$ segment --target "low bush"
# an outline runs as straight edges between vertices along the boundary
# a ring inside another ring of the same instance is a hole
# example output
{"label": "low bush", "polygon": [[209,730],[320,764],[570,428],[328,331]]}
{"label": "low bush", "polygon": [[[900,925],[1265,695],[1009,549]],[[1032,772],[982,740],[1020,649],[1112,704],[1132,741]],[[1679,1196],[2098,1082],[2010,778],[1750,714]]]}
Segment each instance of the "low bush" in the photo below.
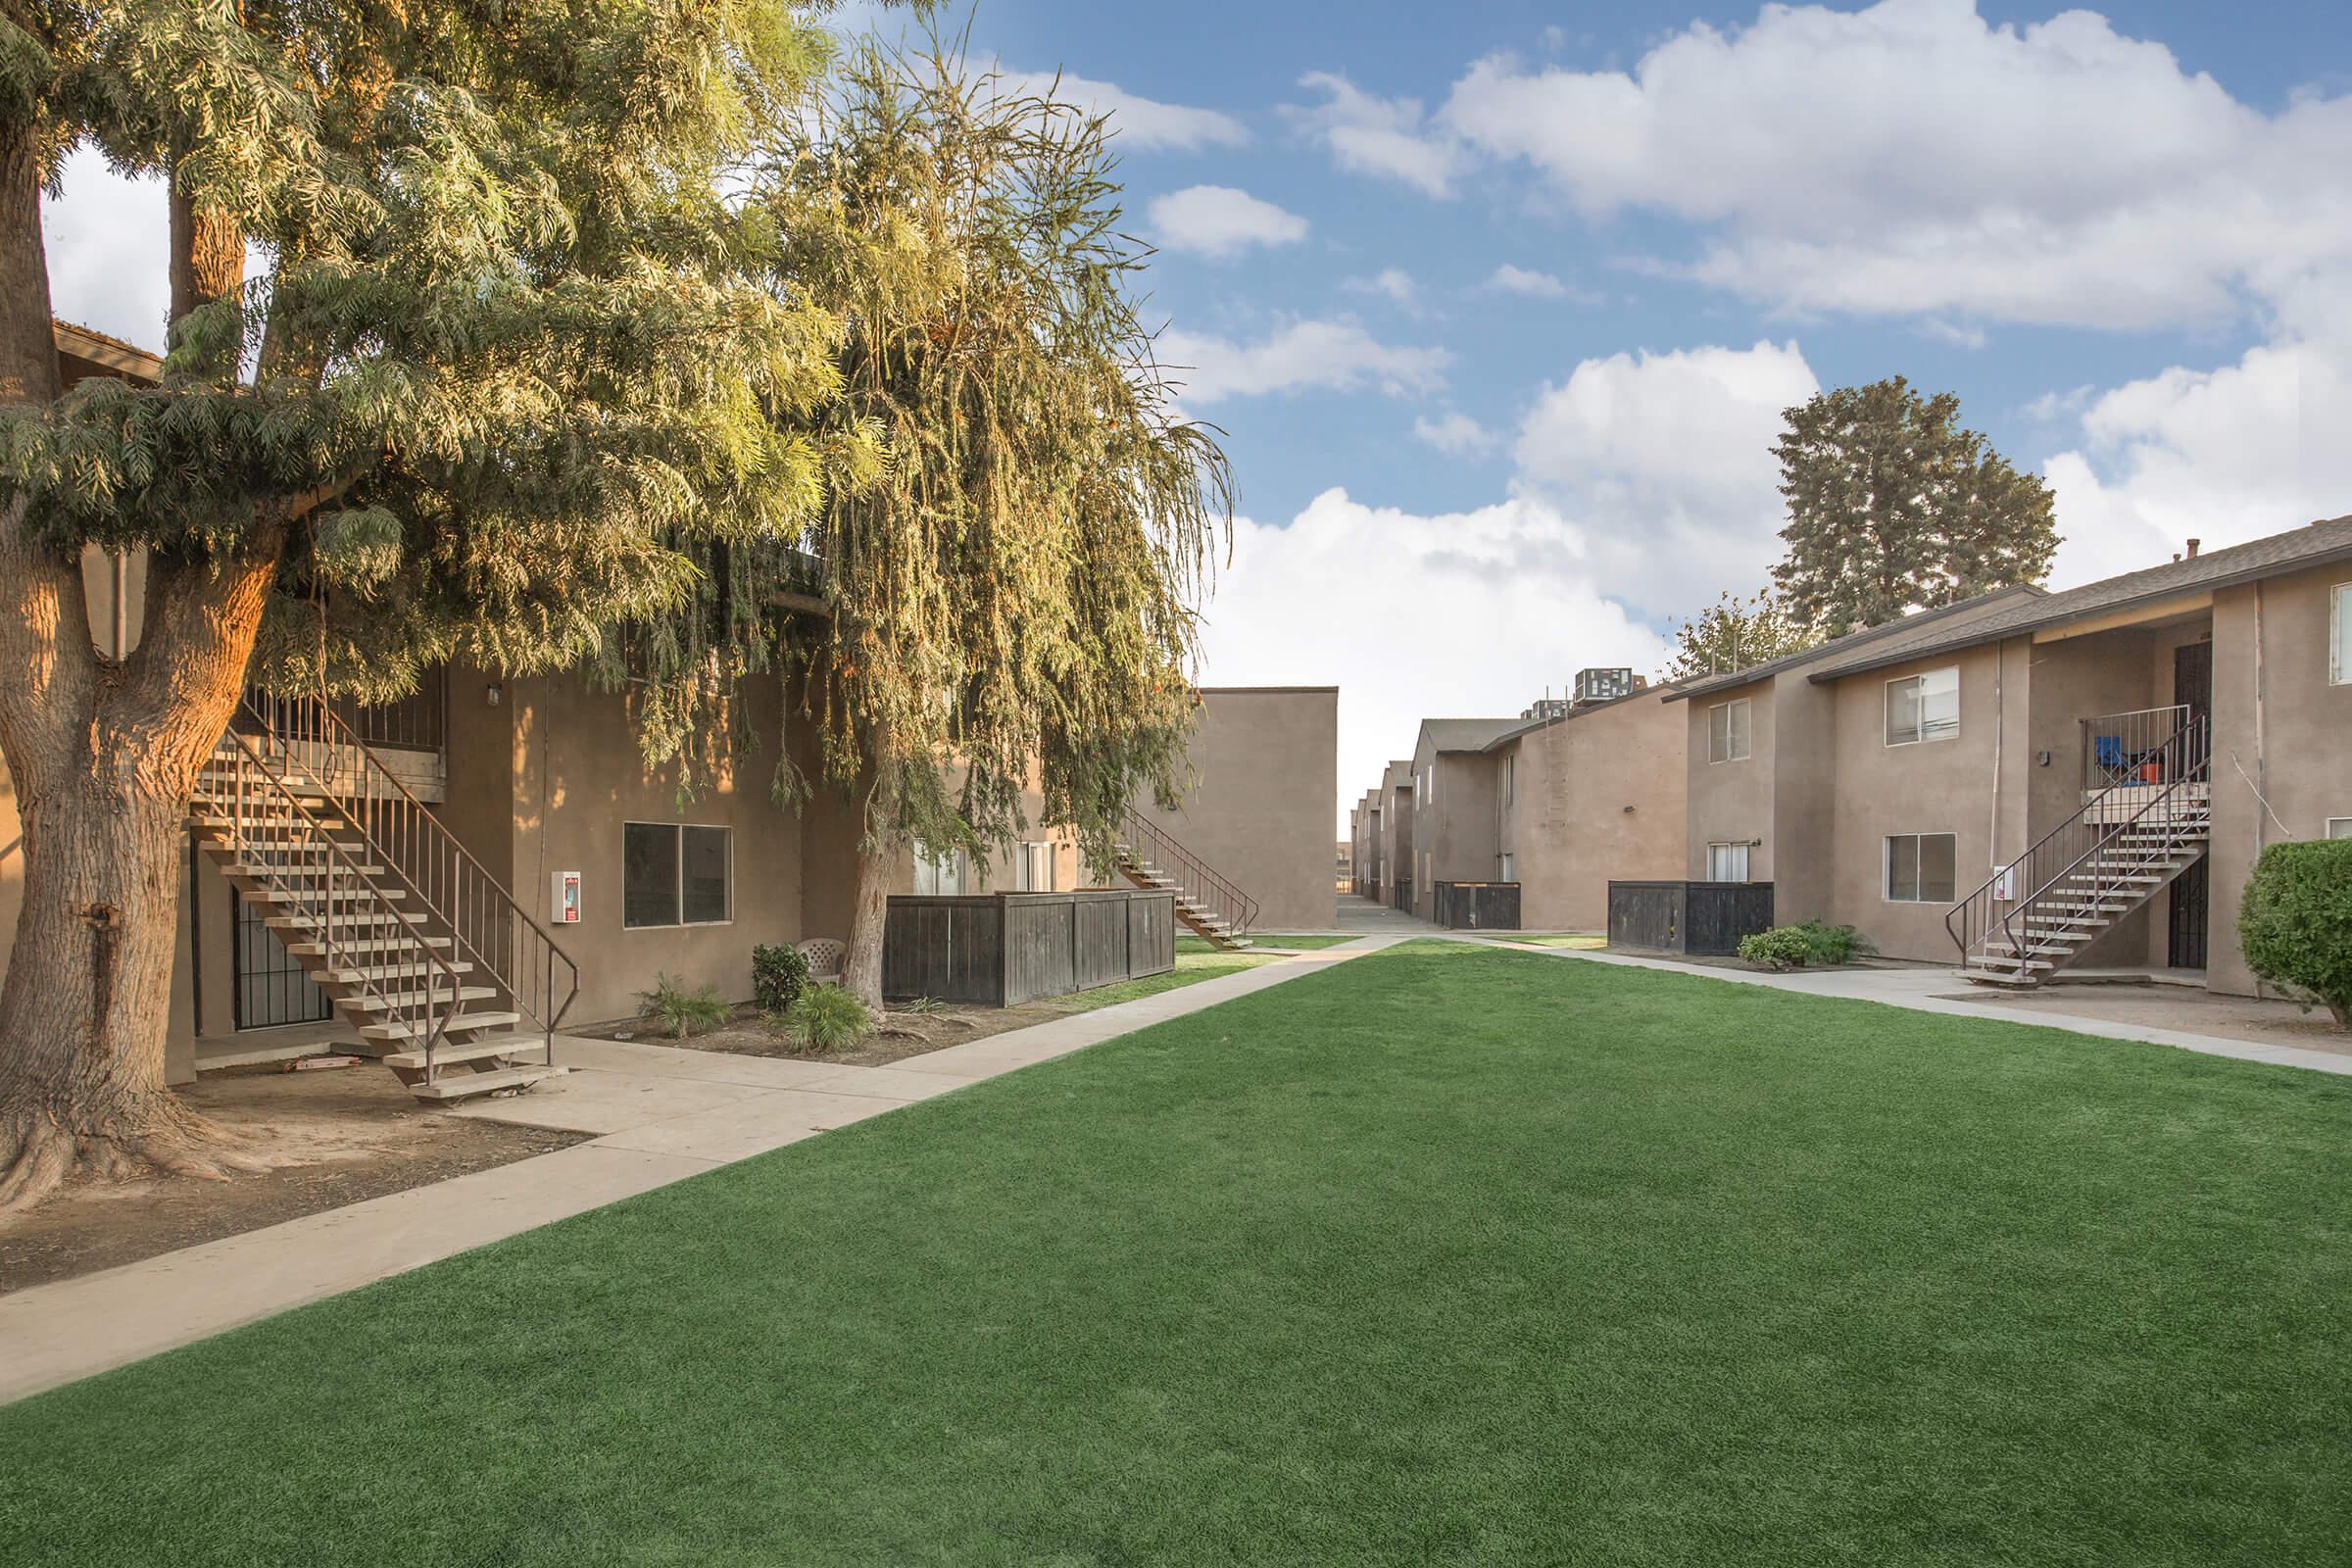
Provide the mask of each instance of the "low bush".
{"label": "low bush", "polygon": [[817,985],[805,989],[783,1015],[788,1034],[802,1049],[822,1053],[847,1048],[871,1035],[875,1026],[868,1008],[855,994],[839,986]]}
{"label": "low bush", "polygon": [[808,985],[810,969],[807,956],[794,947],[760,944],[753,949],[752,963],[755,1002],[763,1014],[782,1016]]}
{"label": "low bush", "polygon": [[2245,889],[2238,921],[2241,947],[2255,975],[2328,1007],[2339,1025],[2352,1030],[2352,839],[2277,843],[2263,850]]}
{"label": "low bush", "polygon": [[1777,927],[1743,937],[1737,951],[1742,959],[1776,971],[1785,971],[1806,964],[1810,949],[1804,932],[1796,927]]}
{"label": "low bush", "polygon": [[639,993],[644,1016],[657,1022],[677,1040],[720,1026],[728,1020],[731,1009],[712,984],[689,992],[681,980],[659,971],[654,989]]}
{"label": "low bush", "polygon": [[1858,955],[1869,951],[1868,946],[1853,927],[1812,921],[1778,927],[1742,938],[1738,951],[1740,957],[1779,972],[1810,964],[1833,965],[1848,963]]}

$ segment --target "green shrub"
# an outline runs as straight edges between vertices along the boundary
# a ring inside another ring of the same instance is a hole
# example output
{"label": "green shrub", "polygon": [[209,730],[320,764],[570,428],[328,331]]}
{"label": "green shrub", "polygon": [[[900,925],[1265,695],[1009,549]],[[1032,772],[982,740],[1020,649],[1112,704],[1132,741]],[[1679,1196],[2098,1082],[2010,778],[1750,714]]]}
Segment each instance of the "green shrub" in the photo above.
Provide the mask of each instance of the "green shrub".
{"label": "green shrub", "polygon": [[866,1005],[853,993],[839,986],[817,985],[805,989],[783,1015],[788,1034],[802,1049],[822,1053],[853,1046],[873,1032],[874,1024]]}
{"label": "green shrub", "polygon": [[1805,965],[1811,949],[1804,933],[1799,927],[1776,927],[1765,931],[1751,934],[1741,939],[1737,952],[1741,958],[1776,971],[1784,971]]}
{"label": "green shrub", "polygon": [[754,947],[752,960],[755,1002],[762,1013],[781,1017],[808,986],[810,971],[808,956],[795,947],[760,944]]}
{"label": "green shrub", "polygon": [[1853,927],[1828,924],[1817,920],[1805,922],[1788,928],[1803,934],[1807,946],[1806,961],[1815,964],[1842,964],[1850,962],[1857,955],[1869,953],[1870,947]]}
{"label": "green shrub", "polygon": [[658,1022],[676,1040],[721,1026],[728,1020],[731,1009],[712,984],[688,992],[681,981],[665,973],[658,972],[655,989],[639,993],[643,1015]]}
{"label": "green shrub", "polygon": [[2239,937],[2249,967],[2262,979],[2302,994],[2328,1007],[2339,1025],[2352,1030],[2352,839],[2278,843],[2264,850],[2247,884],[2238,918]]}

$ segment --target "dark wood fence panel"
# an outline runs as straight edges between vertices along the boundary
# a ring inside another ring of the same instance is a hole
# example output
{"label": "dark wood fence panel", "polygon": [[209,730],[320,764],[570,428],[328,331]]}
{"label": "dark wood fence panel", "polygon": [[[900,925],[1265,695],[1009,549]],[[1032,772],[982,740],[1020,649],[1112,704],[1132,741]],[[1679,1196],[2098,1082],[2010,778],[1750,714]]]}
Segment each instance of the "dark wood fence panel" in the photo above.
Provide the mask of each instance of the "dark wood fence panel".
{"label": "dark wood fence panel", "polygon": [[1770,928],[1774,917],[1774,890],[1770,882],[1610,881],[1608,888],[1608,945],[1698,956],[1722,956],[1736,953],[1740,937]]}
{"label": "dark wood fence panel", "polygon": [[1009,1005],[1126,979],[1165,972],[1174,967],[1174,896],[1166,891],[1119,889],[1054,894],[1002,894],[960,897],[900,896],[889,899],[885,922],[883,989],[889,999],[924,997],[982,1005]]}
{"label": "dark wood fence panel", "polygon": [[1434,888],[1432,916],[1439,925],[1452,929],[1480,929],[1516,930],[1520,928],[1520,885],[1516,883],[1437,882]]}

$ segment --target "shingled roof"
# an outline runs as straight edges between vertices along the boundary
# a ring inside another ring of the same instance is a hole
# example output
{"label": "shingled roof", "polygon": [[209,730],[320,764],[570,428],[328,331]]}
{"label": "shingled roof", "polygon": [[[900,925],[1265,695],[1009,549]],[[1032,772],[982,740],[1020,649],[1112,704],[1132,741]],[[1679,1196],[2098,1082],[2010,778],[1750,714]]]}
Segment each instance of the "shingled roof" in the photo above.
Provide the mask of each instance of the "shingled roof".
{"label": "shingled roof", "polygon": [[2048,598],[2041,589],[2029,586],[2012,586],[1940,608],[1914,612],[1899,620],[1862,630],[1767,662],[1719,675],[1690,681],[1667,691],[1661,700],[1669,702],[1709,694],[1878,646],[1897,636],[1922,633],[1930,629],[1953,630],[2020,602],[2031,603]]}
{"label": "shingled roof", "polygon": [[[1431,718],[1422,720],[1419,738],[1431,741],[1431,749],[1438,753],[1482,751],[1498,735],[1518,727],[1525,721],[1513,718]],[[1421,748],[1417,739],[1415,751],[1417,758]]]}
{"label": "shingled roof", "polygon": [[2352,514],[2055,593],[2017,601],[1988,613],[1930,626],[1911,621],[1895,623],[1901,634],[1849,649],[1808,669],[1809,678],[1817,682],[2182,596],[2198,594],[2352,558]]}

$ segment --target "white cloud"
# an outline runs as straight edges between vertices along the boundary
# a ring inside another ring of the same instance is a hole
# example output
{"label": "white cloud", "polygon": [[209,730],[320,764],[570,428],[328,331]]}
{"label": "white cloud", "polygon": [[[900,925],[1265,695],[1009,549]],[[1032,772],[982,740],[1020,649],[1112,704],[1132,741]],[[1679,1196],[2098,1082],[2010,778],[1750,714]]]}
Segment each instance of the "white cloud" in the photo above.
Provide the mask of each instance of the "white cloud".
{"label": "white cloud", "polygon": [[54,315],[158,352],[163,349],[170,309],[167,191],[159,179],[129,180],[112,172],[98,153],[85,148],[71,156],[64,167],[64,197],[43,202],[42,218]]}
{"label": "white cloud", "polygon": [[2075,10],[2027,27],[1988,24],[1970,0],[1887,0],[1857,12],[1773,4],[1744,29],[1694,24],[1652,49],[1629,72],[1579,72],[1494,57],[1478,62],[1455,84],[1438,122],[1487,156],[1528,164],[1587,216],[1652,210],[1709,225],[1713,234],[1690,271],[1699,279],[1787,309],[1870,314],[1919,314],[2121,328],[2226,320],[2315,270],[2352,267],[2352,97],[2302,96],[2273,116],[2237,101],[2208,75],[2188,74],[2164,46],[2121,35],[2097,14]]}
{"label": "white cloud", "polygon": [[1189,187],[1154,199],[1148,210],[1155,237],[1164,248],[1198,253],[1215,259],[1229,259],[1253,246],[1276,247],[1300,242],[1308,232],[1308,220],[1237,188],[1205,184]]}
{"label": "white cloud", "polygon": [[1655,616],[1688,613],[1727,588],[1746,592],[1762,586],[1782,548],[1777,536],[1784,521],[1773,444],[1782,430],[1785,410],[1810,398],[1820,388],[1797,344],[1761,342],[1746,350],[1714,347],[1586,360],[1561,383],[1546,387],[1519,432],[1515,448],[1519,493],[1544,499],[1585,526],[1588,556],[1609,593]]}
{"label": "white cloud", "polygon": [[1468,165],[1467,153],[1451,137],[1429,125],[1420,102],[1408,98],[1385,99],[1364,92],[1340,74],[1316,72],[1301,77],[1299,85],[1325,93],[1325,103],[1310,107],[1286,107],[1284,114],[1327,148],[1340,168],[1350,172],[1399,179],[1435,198],[1452,196],[1455,180]]}
{"label": "white cloud", "polygon": [[1182,384],[1181,401],[1189,406],[1203,406],[1227,398],[1309,389],[1348,391],[1369,387],[1391,395],[1439,387],[1449,358],[1445,349],[1385,345],[1355,322],[1308,318],[1291,322],[1254,344],[1169,328],[1157,340],[1158,361],[1171,368],[1171,379]]}
{"label": "white cloud", "polygon": [[1380,295],[1402,307],[1412,310],[1418,303],[1418,286],[1410,274],[1402,270],[1391,267],[1367,277],[1356,277],[1344,280],[1342,286],[1352,292]]}
{"label": "white cloud", "polygon": [[[1288,526],[1238,520],[1233,558],[1207,610],[1203,640],[1204,678],[1215,683],[1337,683],[1340,693],[1339,798],[1343,814],[1392,758],[1407,754],[1424,715],[1515,715],[1548,688],[1564,691],[1579,667],[1626,665],[1654,672],[1666,656],[1661,638],[1605,597],[1606,583],[1587,555],[1584,528],[1539,501],[1520,497],[1456,514],[1423,515],[1365,505],[1335,488],[1318,495]],[[1479,633],[1433,660],[1425,639],[1398,635],[1398,627],[1475,626]],[[1344,608],[1332,614],[1300,614],[1306,584],[1317,602]]]}
{"label": "white cloud", "polygon": [[1504,262],[1494,270],[1483,286],[1490,291],[1545,299],[1567,299],[1573,294],[1571,288],[1556,276],[1540,270],[1526,269]]}
{"label": "white cloud", "polygon": [[1471,456],[1484,454],[1500,445],[1503,438],[1470,416],[1457,411],[1450,411],[1435,420],[1417,416],[1413,427],[1414,436],[1427,444],[1451,456]]}
{"label": "white cloud", "polygon": [[1165,103],[1126,91],[1115,84],[1072,74],[1000,70],[997,77],[1006,92],[1053,99],[1109,116],[1118,148],[1149,150],[1197,150],[1203,147],[1237,147],[1250,141],[1250,132],[1240,121],[1220,111]]}

